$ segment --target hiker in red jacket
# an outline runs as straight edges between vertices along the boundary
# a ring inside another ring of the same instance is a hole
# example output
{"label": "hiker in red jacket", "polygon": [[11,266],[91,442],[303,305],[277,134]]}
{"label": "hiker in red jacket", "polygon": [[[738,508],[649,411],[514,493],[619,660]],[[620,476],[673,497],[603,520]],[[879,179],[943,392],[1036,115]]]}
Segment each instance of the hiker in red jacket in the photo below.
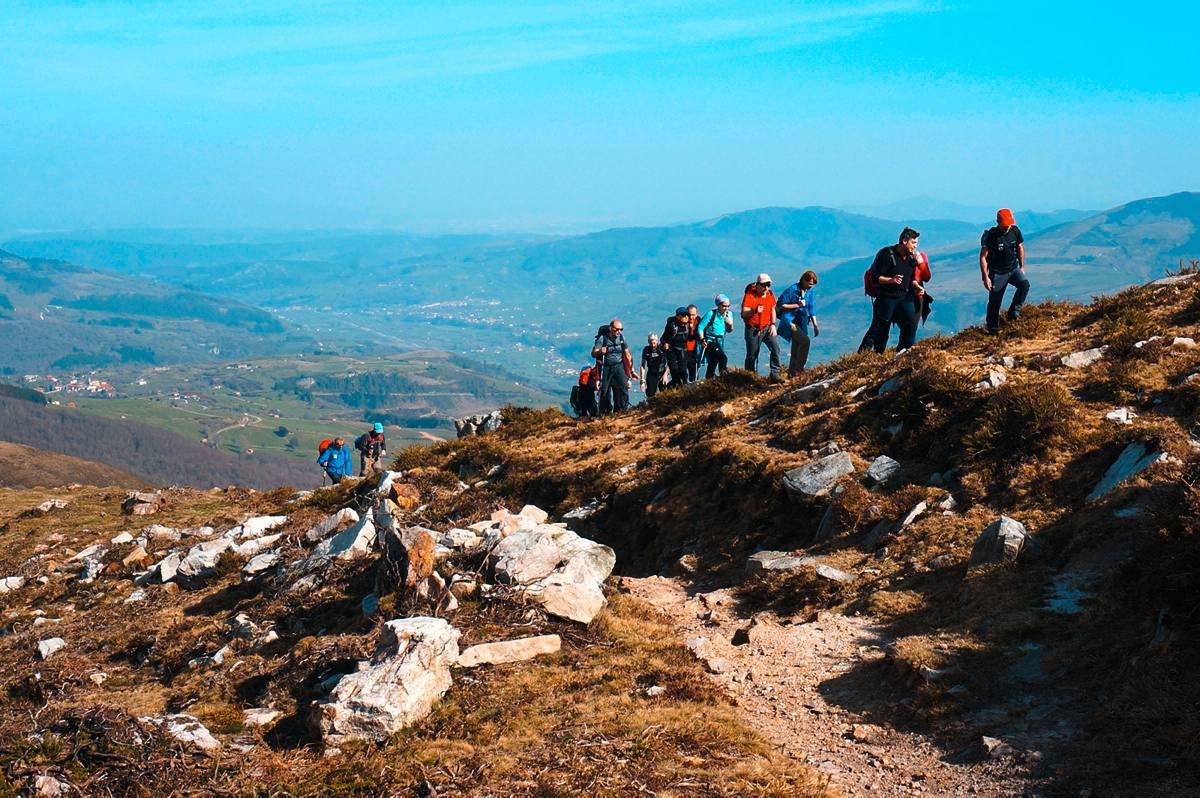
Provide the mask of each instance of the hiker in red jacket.
{"label": "hiker in red jacket", "polygon": [[776,299],[771,290],[771,277],[765,273],[760,273],[755,282],[746,286],[742,302],[741,316],[746,325],[745,330],[746,353],[745,368],[752,372],[757,372],[757,361],[760,349],[765,344],[770,353],[769,368],[770,380],[776,382],[780,380],[780,345],[777,330]]}

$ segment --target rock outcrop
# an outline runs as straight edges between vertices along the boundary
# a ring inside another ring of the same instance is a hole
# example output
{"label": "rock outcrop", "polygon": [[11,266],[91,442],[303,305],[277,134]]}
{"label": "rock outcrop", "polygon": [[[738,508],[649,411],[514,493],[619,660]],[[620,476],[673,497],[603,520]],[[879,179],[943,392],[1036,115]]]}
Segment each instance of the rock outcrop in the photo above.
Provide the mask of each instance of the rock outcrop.
{"label": "rock outcrop", "polygon": [[450,668],[459,661],[459,632],[442,618],[416,617],[390,621],[385,624],[375,655],[369,663],[362,663],[358,672],[346,675],[336,684],[328,698],[316,705],[318,726],[327,745],[353,739],[383,740],[428,715],[434,703],[446,693],[452,682]]}
{"label": "rock outcrop", "polygon": [[784,477],[784,487],[792,499],[807,501],[828,494],[841,478],[854,472],[853,461],[848,452],[835,452],[803,466],[789,470]]}
{"label": "rock outcrop", "polygon": [[973,545],[968,566],[973,567],[987,565],[1015,563],[1026,551],[1033,549],[1032,537],[1023,524],[1007,516],[1002,515],[982,532]]}

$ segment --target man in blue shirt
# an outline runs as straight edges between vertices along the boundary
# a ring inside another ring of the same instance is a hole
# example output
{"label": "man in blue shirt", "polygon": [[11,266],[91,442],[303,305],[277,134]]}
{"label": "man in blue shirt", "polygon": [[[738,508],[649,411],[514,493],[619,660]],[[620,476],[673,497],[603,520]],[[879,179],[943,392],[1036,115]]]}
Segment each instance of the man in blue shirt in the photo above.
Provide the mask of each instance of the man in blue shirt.
{"label": "man in blue shirt", "polygon": [[781,294],[778,301],[779,317],[778,327],[780,336],[791,341],[790,357],[788,375],[792,378],[799,376],[805,367],[809,353],[811,341],[809,330],[810,323],[812,329],[811,338],[819,335],[813,287],[818,283],[817,275],[811,270],[805,272],[798,282],[787,287]]}
{"label": "man in blue shirt", "polygon": [[343,438],[338,437],[319,456],[317,464],[324,469],[333,484],[337,484],[344,478],[352,475],[353,471],[351,452],[347,449]]}

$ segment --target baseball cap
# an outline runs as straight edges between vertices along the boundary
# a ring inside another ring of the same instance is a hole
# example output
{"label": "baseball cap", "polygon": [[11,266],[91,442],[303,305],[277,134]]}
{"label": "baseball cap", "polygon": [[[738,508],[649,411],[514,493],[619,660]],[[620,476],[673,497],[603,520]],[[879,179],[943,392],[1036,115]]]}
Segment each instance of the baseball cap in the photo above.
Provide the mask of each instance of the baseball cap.
{"label": "baseball cap", "polygon": [[383,424],[376,422],[373,427],[373,431],[376,433],[381,433],[384,431]]}

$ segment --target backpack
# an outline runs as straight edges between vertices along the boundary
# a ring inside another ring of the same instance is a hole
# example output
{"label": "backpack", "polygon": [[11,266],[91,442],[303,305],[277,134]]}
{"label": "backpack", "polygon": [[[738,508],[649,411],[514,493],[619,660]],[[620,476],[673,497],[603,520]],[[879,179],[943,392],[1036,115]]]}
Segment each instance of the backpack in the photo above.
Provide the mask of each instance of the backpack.
{"label": "backpack", "polygon": [[875,276],[872,263],[863,274],[864,294],[870,297],[874,298],[878,296],[878,282]]}
{"label": "backpack", "polygon": [[595,376],[594,373],[594,366],[585,366],[580,371],[577,386],[575,387],[584,388],[594,385]]}
{"label": "backpack", "polygon": [[333,439],[327,439],[320,440],[318,447],[318,456],[322,455],[333,443]]}
{"label": "backpack", "polygon": [[576,415],[582,415],[582,412],[580,400],[580,393],[583,387],[579,385],[572,386],[569,403],[572,410]]}

